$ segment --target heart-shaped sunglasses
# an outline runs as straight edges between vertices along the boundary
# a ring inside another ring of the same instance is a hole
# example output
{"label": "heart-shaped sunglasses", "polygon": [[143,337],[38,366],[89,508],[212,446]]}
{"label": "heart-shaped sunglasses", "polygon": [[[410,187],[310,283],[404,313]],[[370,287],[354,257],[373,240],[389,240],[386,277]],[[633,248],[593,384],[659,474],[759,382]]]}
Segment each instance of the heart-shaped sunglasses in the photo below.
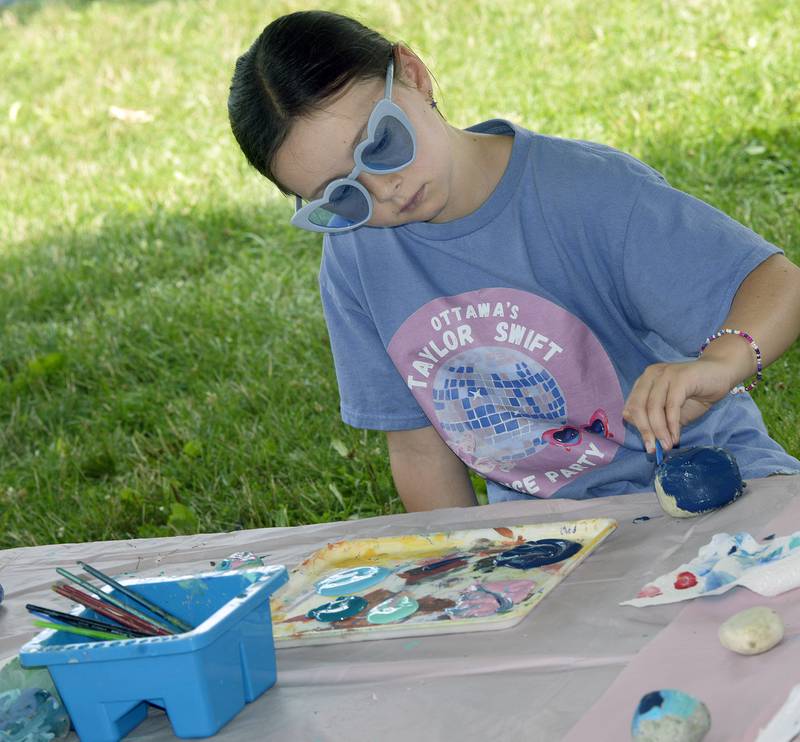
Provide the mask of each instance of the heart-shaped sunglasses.
{"label": "heart-shaped sunglasses", "polygon": [[294,226],[310,231],[335,233],[350,230],[365,224],[372,216],[372,198],[364,186],[356,180],[361,171],[373,174],[386,174],[398,171],[414,162],[416,151],[416,136],[412,125],[405,114],[391,99],[394,63],[390,60],[387,70],[384,96],[375,106],[368,121],[366,138],[354,150],[355,167],[347,177],[335,179],[326,186],[322,197],[311,201],[303,206],[301,197],[296,196],[296,211],[291,220]]}

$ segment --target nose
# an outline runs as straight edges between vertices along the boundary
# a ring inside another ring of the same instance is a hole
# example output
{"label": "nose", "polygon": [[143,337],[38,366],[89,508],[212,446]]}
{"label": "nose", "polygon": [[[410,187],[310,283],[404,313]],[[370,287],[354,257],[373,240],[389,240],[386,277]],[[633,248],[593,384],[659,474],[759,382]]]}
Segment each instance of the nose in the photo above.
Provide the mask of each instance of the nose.
{"label": "nose", "polygon": [[367,189],[377,202],[382,203],[389,201],[398,193],[402,183],[402,175],[399,173],[392,173],[384,175],[379,175],[367,173],[363,173],[357,178]]}

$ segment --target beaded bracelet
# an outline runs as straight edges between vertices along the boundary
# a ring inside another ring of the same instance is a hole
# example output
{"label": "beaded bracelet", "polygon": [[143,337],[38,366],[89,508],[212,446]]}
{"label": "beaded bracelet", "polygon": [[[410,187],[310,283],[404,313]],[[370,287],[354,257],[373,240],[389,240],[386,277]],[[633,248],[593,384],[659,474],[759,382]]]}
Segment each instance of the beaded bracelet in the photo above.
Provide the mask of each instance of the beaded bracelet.
{"label": "beaded bracelet", "polygon": [[712,341],[725,335],[738,335],[747,341],[755,353],[757,370],[755,379],[746,386],[740,385],[735,386],[729,393],[734,394],[744,392],[748,392],[754,388],[758,382],[763,380],[762,371],[762,357],[760,349],[752,337],[746,332],[734,329],[724,328],[706,339],[699,350],[700,355]]}

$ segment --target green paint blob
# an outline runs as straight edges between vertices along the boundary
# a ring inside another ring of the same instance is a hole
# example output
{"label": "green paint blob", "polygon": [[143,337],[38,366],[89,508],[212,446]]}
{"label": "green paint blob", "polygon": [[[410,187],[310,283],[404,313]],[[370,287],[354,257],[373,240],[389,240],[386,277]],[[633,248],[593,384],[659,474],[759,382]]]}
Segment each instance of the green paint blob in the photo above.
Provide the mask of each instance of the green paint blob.
{"label": "green paint blob", "polygon": [[407,595],[399,594],[389,598],[371,609],[367,615],[367,622],[374,624],[385,624],[401,620],[411,615],[417,611],[419,607],[417,600]]}
{"label": "green paint blob", "polygon": [[311,610],[306,614],[308,618],[313,618],[318,621],[327,623],[345,620],[345,619],[355,615],[367,607],[368,603],[365,599],[359,596],[341,596],[334,601],[323,604]]}

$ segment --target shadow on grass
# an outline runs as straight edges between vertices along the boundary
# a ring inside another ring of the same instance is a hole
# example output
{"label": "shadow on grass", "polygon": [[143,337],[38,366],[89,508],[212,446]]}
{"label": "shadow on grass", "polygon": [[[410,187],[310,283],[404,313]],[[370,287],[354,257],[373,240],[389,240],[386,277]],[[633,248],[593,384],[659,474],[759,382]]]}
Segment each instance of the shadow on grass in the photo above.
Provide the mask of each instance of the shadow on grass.
{"label": "shadow on grass", "polygon": [[282,526],[390,512],[399,508],[390,483],[382,438],[343,427],[338,412],[338,397],[317,286],[321,239],[287,226],[285,210],[274,206],[261,210],[207,209],[185,214],[156,210],[143,218],[108,217],[99,228],[83,233],[56,232],[0,257],[2,335],[0,339],[0,448],[4,453],[0,479],[0,541],[3,546],[224,530],[245,527]]}

